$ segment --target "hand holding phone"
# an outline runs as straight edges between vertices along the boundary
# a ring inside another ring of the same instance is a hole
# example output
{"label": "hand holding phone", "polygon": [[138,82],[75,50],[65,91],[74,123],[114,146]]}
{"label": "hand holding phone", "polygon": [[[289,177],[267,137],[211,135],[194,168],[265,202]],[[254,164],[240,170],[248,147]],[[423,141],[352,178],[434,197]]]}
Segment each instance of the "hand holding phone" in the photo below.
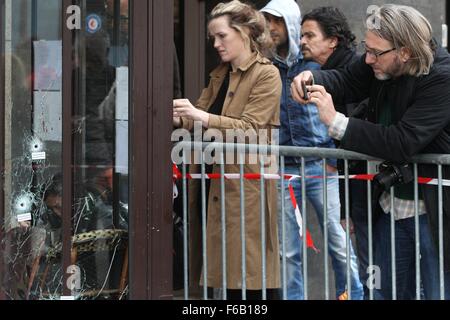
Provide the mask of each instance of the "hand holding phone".
{"label": "hand holding phone", "polygon": [[312,84],[314,83],[313,79],[313,75],[312,72],[307,70],[302,72],[295,77],[291,85],[291,92],[293,99],[297,102],[301,104],[306,104],[308,103],[311,96],[308,92],[307,84]]}
{"label": "hand holding phone", "polygon": [[302,81],[301,84],[302,84],[303,98],[304,100],[308,100],[308,90],[306,86],[306,81]]}

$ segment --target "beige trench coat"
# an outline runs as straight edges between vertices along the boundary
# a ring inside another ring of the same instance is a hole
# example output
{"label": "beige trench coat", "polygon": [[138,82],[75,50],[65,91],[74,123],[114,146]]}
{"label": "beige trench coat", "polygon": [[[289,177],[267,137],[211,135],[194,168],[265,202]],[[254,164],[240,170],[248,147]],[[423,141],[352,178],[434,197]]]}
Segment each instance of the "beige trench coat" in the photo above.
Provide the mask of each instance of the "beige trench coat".
{"label": "beige trench coat", "polygon": [[[228,129],[271,129],[279,126],[279,108],[282,86],[278,70],[269,60],[255,53],[249,61],[235,72],[231,72],[229,85],[221,116],[210,114],[209,129]],[[246,251],[246,285],[248,290],[257,290],[262,288],[262,262],[260,205],[261,201],[260,180],[246,180],[244,185],[245,195]],[[242,288],[241,262],[240,184],[240,180],[226,180],[225,185],[227,272],[227,289],[238,289]],[[207,216],[207,279],[209,287],[222,288],[222,238],[220,180],[211,180]],[[277,192],[275,180],[266,180],[265,184],[266,264],[266,288],[280,288],[280,276],[277,222]],[[191,285],[199,284],[202,267],[201,234],[201,206],[198,202],[200,189],[200,180],[189,182],[190,278]],[[202,93],[196,105],[200,109],[207,111],[214,102],[224,79],[229,69],[229,64],[222,64],[212,72],[209,85]],[[244,167],[245,173],[260,173],[260,165],[246,163]],[[277,173],[276,158],[272,156],[271,163],[265,166],[265,173]],[[236,164],[225,164],[225,173],[239,173],[240,166]],[[192,130],[193,122],[182,119],[183,127]],[[191,165],[190,173],[200,172],[200,166]],[[213,173],[220,173],[220,165],[213,165]]]}

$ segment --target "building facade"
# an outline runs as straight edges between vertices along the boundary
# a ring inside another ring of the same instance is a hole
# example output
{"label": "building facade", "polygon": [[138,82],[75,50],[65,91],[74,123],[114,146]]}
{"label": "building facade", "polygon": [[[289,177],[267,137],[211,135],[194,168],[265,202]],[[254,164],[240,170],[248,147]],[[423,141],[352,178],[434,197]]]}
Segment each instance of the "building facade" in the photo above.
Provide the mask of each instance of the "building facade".
{"label": "building facade", "polygon": [[166,60],[166,54],[173,51],[173,1],[98,0],[94,1],[26,0],[1,0],[0,5],[1,37],[0,110],[0,166],[2,170],[0,216],[2,299],[58,299],[62,297],[121,299],[158,299],[171,297],[172,292],[171,267],[172,188],[170,158],[170,132],[172,88],[172,60]]}
{"label": "building facade", "polygon": [[[72,297],[86,299],[169,299],[173,297],[172,190],[171,143],[172,97],[182,96],[195,101],[208,81],[208,75],[217,62],[217,56],[207,40],[207,14],[220,0],[0,0],[0,167],[2,171],[0,182],[0,299],[57,299]],[[362,37],[363,17],[369,4],[382,4],[382,1],[305,0],[299,1],[303,13],[319,5],[339,6],[347,15],[358,38]],[[447,1],[404,1],[404,4],[414,5],[432,21],[438,41],[442,38],[442,25],[446,23]],[[254,4],[260,8],[269,1],[255,0]]]}

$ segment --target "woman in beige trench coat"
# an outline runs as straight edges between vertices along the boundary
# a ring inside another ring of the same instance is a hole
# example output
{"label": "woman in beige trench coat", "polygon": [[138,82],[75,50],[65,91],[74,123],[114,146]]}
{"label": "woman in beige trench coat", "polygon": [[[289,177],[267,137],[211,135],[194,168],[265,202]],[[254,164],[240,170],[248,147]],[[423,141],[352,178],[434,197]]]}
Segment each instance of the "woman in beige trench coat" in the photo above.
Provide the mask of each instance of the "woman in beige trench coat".
{"label": "woman in beige trench coat", "polygon": [[[279,106],[281,91],[281,81],[278,71],[262,53],[270,48],[270,39],[264,18],[258,11],[236,0],[225,4],[221,3],[213,9],[208,27],[210,37],[223,62],[212,73],[209,85],[202,93],[195,107],[186,99],[174,100],[174,126],[192,130],[196,121],[201,122],[203,129],[218,129],[224,132],[228,129],[257,130],[270,130],[279,126]],[[244,185],[245,199],[246,265],[246,289],[251,290],[262,290],[262,276],[261,222],[260,216],[261,190],[259,180],[246,180]],[[241,260],[240,180],[225,180],[225,189],[227,280],[227,289],[242,289]],[[207,287],[222,288],[222,238],[220,180],[211,180],[207,205]],[[275,180],[265,180],[265,198],[266,278],[266,288],[280,288],[279,256],[277,232],[277,192]],[[202,264],[201,249],[201,202],[199,204],[200,180],[189,182],[190,268],[191,280],[198,281]],[[277,173],[276,160],[273,156],[271,162],[265,163],[265,173]],[[245,163],[244,173],[260,173],[260,165]],[[239,173],[240,166],[236,164],[225,164],[225,173]],[[190,165],[190,172],[200,172],[200,165]],[[212,173],[220,173],[220,166],[214,163]]]}

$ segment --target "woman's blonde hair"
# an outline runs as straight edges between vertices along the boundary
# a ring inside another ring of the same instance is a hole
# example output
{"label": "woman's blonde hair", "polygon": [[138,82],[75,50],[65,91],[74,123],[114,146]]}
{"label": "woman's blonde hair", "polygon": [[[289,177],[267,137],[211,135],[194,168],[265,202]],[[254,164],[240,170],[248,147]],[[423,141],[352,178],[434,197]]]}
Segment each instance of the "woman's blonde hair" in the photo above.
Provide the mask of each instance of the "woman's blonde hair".
{"label": "woman's blonde hair", "polygon": [[264,15],[250,5],[239,1],[240,0],[235,0],[225,3],[219,3],[212,11],[209,17],[209,21],[211,21],[222,16],[227,16],[229,19],[229,26],[239,32],[246,43],[250,45],[251,50],[258,52],[267,57],[271,57],[271,51],[273,44],[266,22]]}
{"label": "woman's blonde hair", "polygon": [[367,29],[382,38],[392,43],[397,50],[403,47],[408,48],[411,52],[411,57],[406,63],[405,73],[412,76],[420,76],[429,73],[431,67],[434,61],[434,46],[432,40],[432,28],[429,22],[420,12],[413,8],[408,6],[387,4],[377,8],[368,15],[366,22]]}

